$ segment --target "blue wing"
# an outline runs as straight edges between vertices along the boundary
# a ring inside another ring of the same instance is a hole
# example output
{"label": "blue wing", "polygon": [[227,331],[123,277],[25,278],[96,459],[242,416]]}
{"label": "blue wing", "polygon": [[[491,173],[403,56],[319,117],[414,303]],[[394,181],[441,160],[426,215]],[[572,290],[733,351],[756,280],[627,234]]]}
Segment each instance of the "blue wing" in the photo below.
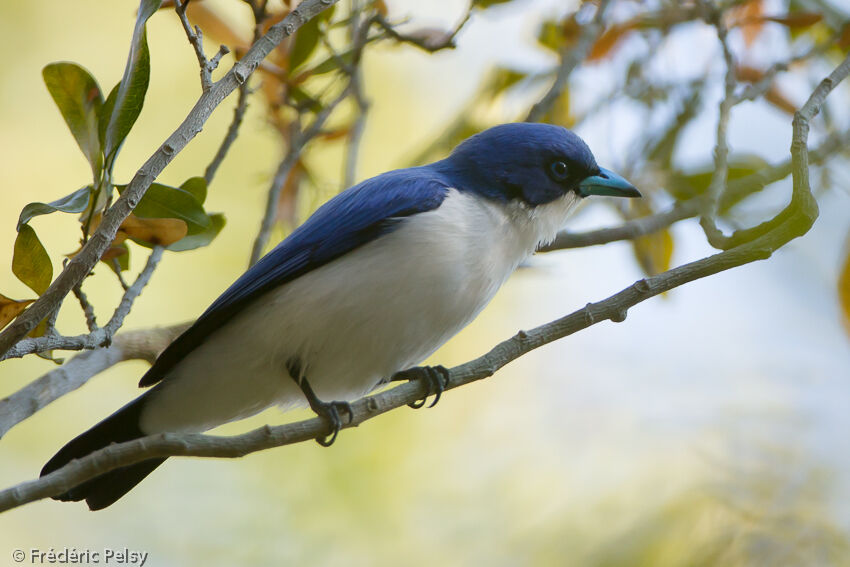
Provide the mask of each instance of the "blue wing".
{"label": "blue wing", "polygon": [[437,208],[445,198],[449,185],[441,176],[426,166],[388,172],[365,181],[339,194],[317,210],[307,221],[247,271],[208,308],[191,327],[170,344],[140,381],[140,386],[148,386],[156,383],[185,356],[248,304],[268,291],[332,261],[336,258],[393,230],[401,218]]}

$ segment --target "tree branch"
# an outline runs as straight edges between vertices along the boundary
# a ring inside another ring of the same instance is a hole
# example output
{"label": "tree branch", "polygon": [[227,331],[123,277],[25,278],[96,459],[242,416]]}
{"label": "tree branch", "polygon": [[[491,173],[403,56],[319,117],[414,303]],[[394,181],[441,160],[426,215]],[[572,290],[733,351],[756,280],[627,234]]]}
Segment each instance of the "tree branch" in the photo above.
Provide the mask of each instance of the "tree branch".
{"label": "tree branch", "polygon": [[148,282],[162,256],[163,248],[155,245],[148,259],[146,265],[133,284],[127,288],[108,323],[104,327],[94,329],[88,335],[68,336],[49,334],[41,337],[24,339],[20,341],[0,357],[0,361],[10,358],[15,358],[30,354],[56,349],[63,350],[75,350],[92,349],[103,346],[107,346],[122,324],[124,319],[131,309],[134,302]]}
{"label": "tree branch", "polygon": [[52,370],[11,395],[0,400],[0,439],[14,426],[33,415],[57,399],[85,384],[89,379],[122,361],[140,359],[153,363],[160,352],[175,338],[189,327],[191,323],[185,323],[169,327],[130,331],[117,335],[109,347],[86,351],[76,355],[59,367]]}
{"label": "tree branch", "polygon": [[139,169],[123,193],[103,215],[101,223],[77,255],[68,264],[42,295],[0,333],[0,356],[4,355],[55,308],[61,301],[92,269],[112,242],[119,227],[136,205],[152,182],[185,146],[198,134],[213,111],[226,97],[247,80],[262,60],[285,38],[290,36],[305,22],[339,0],[304,0],[281,21],[270,28],[226,74],[207,91],[203,93],[183,122]]}
{"label": "tree branch", "polygon": [[727,41],[727,29],[722,20],[723,11],[709,7],[710,21],[715,27],[717,36],[722,49],[725,64],[724,95],[719,106],[719,113],[716,131],[716,139],[714,151],[714,170],[707,193],[708,197],[705,208],[700,217],[700,224],[709,243],[717,249],[727,249],[725,236],[716,224],[716,220],[721,195],[726,185],[728,174],[728,155],[729,151],[727,130],[732,107],[741,101],[736,99],[734,91],[737,85],[734,59]]}
{"label": "tree branch", "polygon": [[239,96],[232,121],[223,140],[214,157],[205,170],[204,177],[208,186],[210,185],[219,167],[223,161],[232,145],[236,139],[246,111],[248,99],[251,92],[247,81],[239,86]]}

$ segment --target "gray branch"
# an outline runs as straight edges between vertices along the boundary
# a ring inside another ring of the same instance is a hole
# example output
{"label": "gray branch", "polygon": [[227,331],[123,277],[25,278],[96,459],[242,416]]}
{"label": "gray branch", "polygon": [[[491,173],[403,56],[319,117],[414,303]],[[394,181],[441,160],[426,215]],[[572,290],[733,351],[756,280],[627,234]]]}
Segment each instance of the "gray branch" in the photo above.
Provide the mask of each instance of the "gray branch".
{"label": "gray branch", "polygon": [[41,337],[24,339],[20,341],[0,357],[0,361],[10,358],[15,358],[30,354],[52,350],[75,350],[92,349],[103,346],[108,346],[113,336],[120,328],[124,319],[130,311],[134,302],[148,282],[162,256],[163,248],[159,246],[155,246],[150,255],[144,268],[131,286],[127,286],[125,292],[107,324],[101,328],[96,328],[86,335],[66,336],[55,334],[47,334]]}
{"label": "gray branch", "polygon": [[[769,258],[775,250],[808,231],[817,217],[817,207],[809,182],[809,158],[807,146],[809,122],[817,113],[832,89],[850,73],[850,54],[829,77],[823,80],[793,120],[792,155],[793,195],[787,209],[777,216],[775,225],[749,242],[639,281],[609,298],[586,306],[562,318],[528,331],[521,331],[480,358],[450,369],[449,390],[490,376],[510,362],[539,347],[606,320],[617,322],[625,320],[628,309],[650,298],[692,281],[752,262]],[[31,502],[57,495],[108,471],[152,458],[180,456],[235,458],[254,452],[317,438],[329,433],[328,424],[318,417],[277,427],[267,426],[239,436],[225,437],[200,434],[161,434],[109,446],[77,460],[41,478],[22,483],[0,492],[0,512]],[[364,398],[352,404],[353,416],[343,427],[354,427],[372,418],[422,398],[427,393],[423,384],[410,382]]]}
{"label": "gray branch", "polygon": [[89,379],[120,362],[128,360],[140,359],[153,363],[158,355],[168,344],[188,327],[190,322],[170,327],[131,331],[117,335],[110,346],[80,353],[70,359],[61,366],[48,372],[11,395],[0,400],[0,438],[21,421],[30,417],[57,399],[85,384]]}
{"label": "gray branch", "polygon": [[202,95],[182,123],[154,153],[136,173],[124,192],[104,214],[100,225],[85,245],[51,284],[44,294],[0,333],[0,356],[4,355],[31,330],[36,327],[91,270],[112,242],[119,227],[131,212],[152,182],[174,158],[199,132],[216,107],[231,93],[247,80],[264,58],[285,38],[290,36],[304,23],[339,0],[304,0],[281,21],[270,28],[224,76]]}

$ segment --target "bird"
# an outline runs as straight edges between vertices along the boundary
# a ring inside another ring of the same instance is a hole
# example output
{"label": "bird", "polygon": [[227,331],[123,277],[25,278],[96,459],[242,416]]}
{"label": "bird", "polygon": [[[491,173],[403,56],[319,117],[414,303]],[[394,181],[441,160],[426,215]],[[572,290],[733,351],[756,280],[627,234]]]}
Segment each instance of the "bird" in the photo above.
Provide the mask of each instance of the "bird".
{"label": "bird", "polygon": [[[587,196],[641,197],[639,191],[623,177],[599,166],[587,144],[576,133],[555,124],[509,123],[492,127],[463,140],[446,158],[426,165],[390,171],[366,180],[334,196],[233,283],[201,316],[163,351],[139,382],[150,389],[65,445],[43,466],[42,476],[106,446],[162,432],[201,432],[276,405],[286,409],[308,405],[328,422],[332,433],[317,439],[323,446],[333,443],[346,412],[351,417],[350,403],[393,379],[423,380],[437,401],[448,376],[443,366],[417,366],[480,314],[512,272],[542,244],[552,241],[578,203]],[[158,457],[109,471],[53,498],[65,501],[85,501],[92,511],[113,504],[166,460]]]}

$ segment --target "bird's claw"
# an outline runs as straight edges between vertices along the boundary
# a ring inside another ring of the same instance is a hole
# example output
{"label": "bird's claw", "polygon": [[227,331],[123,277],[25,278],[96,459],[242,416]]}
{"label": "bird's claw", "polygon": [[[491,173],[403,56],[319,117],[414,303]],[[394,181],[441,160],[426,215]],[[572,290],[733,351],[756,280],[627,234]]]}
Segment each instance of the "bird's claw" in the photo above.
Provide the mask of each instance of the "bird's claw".
{"label": "bird's claw", "polygon": [[427,400],[427,396],[431,394],[435,395],[434,399],[428,407],[434,407],[440,399],[442,393],[448,385],[449,377],[449,371],[442,365],[435,366],[425,366],[412,368],[399,373],[394,376],[392,380],[408,380],[406,381],[418,380],[423,381],[427,388],[426,395],[423,399],[408,404],[408,406],[414,409],[419,409],[425,406]]}
{"label": "bird's claw", "polygon": [[316,438],[317,443],[324,447],[328,447],[332,445],[336,439],[338,434],[342,427],[341,411],[345,411],[348,415],[348,423],[353,422],[354,414],[350,403],[342,401],[333,401],[328,403],[320,402],[311,408],[317,413],[317,415],[331,424],[332,432],[330,435],[321,436]]}

